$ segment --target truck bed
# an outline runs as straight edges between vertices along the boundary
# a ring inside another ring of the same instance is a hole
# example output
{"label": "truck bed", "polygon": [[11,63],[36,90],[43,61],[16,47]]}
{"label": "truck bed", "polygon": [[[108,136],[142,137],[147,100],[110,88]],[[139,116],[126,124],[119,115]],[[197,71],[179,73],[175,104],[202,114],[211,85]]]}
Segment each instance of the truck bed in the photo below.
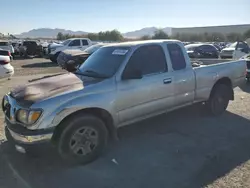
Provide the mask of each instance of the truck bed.
{"label": "truck bed", "polygon": [[234,87],[244,80],[246,68],[246,64],[245,60],[239,60],[237,61],[230,61],[214,64],[206,65],[202,65],[198,67],[193,67],[196,79],[196,95],[195,99],[199,101],[201,101],[208,98],[212,88],[217,79],[218,80],[224,77],[228,77],[233,81],[232,86]]}
{"label": "truck bed", "polygon": [[208,65],[217,64],[227,62],[233,61],[230,59],[194,59],[192,58],[190,59],[192,64],[197,64]]}

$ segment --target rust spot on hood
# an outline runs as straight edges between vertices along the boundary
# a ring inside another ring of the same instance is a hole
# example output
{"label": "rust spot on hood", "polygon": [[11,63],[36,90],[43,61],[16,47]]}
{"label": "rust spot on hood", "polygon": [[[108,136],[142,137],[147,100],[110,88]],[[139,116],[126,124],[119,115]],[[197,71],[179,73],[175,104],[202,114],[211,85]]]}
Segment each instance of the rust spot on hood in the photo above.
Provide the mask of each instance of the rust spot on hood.
{"label": "rust spot on hood", "polygon": [[81,77],[71,73],[66,73],[64,74],[63,74],[52,76],[46,78],[36,79],[36,81],[33,81],[25,85],[19,86],[16,87],[11,90],[11,96],[17,100],[17,101],[22,103],[31,104],[37,101],[41,100],[60,94],[71,91],[75,91],[83,89],[86,85],[88,85],[92,83],[95,83],[99,80],[92,78],[85,78],[87,77],[81,78]]}

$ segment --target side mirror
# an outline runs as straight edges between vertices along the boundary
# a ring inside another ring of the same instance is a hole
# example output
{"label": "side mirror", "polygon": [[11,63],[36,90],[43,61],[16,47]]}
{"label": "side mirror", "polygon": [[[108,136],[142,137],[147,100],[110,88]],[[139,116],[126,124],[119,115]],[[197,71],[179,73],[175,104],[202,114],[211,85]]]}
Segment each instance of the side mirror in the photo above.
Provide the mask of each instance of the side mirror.
{"label": "side mirror", "polygon": [[136,79],[141,79],[142,77],[142,72],[139,70],[130,70],[132,71],[127,71],[123,73],[122,78],[123,80]]}

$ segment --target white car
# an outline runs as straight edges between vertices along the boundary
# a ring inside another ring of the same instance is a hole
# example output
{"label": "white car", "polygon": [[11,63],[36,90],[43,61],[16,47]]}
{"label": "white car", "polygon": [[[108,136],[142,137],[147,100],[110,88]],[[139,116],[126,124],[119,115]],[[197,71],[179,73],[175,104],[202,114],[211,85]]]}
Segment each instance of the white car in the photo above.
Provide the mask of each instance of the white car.
{"label": "white car", "polygon": [[10,52],[12,57],[13,57],[15,52],[14,48],[10,42],[6,40],[0,40],[0,49],[6,50]]}
{"label": "white car", "polygon": [[240,41],[233,43],[227,47],[221,50],[220,54],[220,58],[222,59],[229,58],[235,59],[239,59],[250,52],[250,49],[246,42]]}
{"label": "white car", "polygon": [[53,62],[57,62],[57,58],[60,52],[66,50],[77,49],[84,50],[89,47],[93,45],[92,41],[90,39],[86,38],[72,38],[65,41],[61,44],[56,44],[54,43],[49,45],[48,49],[49,55],[50,60]]}
{"label": "white car", "polygon": [[3,78],[7,78],[11,77],[14,73],[14,69],[13,67],[10,63],[11,59],[10,61],[10,52],[6,50],[0,49],[0,79]]}

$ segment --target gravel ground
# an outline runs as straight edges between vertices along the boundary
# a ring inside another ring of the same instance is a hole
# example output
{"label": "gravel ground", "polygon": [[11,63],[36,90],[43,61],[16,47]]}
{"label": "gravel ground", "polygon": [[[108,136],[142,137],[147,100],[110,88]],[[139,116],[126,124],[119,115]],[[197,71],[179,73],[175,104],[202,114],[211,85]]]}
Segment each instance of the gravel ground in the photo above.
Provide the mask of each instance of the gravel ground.
{"label": "gravel ground", "polygon": [[[141,187],[145,188],[150,187],[191,188],[202,187],[217,188],[240,187],[245,188],[250,186],[250,108],[248,104],[250,104],[250,85],[246,85],[235,89],[235,101],[230,102],[229,108],[225,114],[220,117],[214,118],[206,116],[198,106],[189,107],[164,115],[166,114],[129,126],[125,127],[119,130],[119,136],[120,140],[118,142],[109,144],[107,151],[100,159],[88,165],[82,166],[67,166],[60,161],[52,149],[41,152],[39,156],[31,158],[14,151],[5,140],[1,129],[0,132],[0,138],[4,140],[0,146],[0,187],[15,187],[50,188],[58,187],[65,188],[69,187],[116,188]],[[12,63],[17,70],[15,76],[9,81],[6,80],[0,81],[0,97],[9,90],[12,86],[27,82],[28,79],[44,76],[44,73],[52,73],[61,72],[61,69],[47,62],[50,61],[43,59],[32,59],[30,60],[17,60]],[[2,123],[2,113],[0,113],[0,123]]]}

